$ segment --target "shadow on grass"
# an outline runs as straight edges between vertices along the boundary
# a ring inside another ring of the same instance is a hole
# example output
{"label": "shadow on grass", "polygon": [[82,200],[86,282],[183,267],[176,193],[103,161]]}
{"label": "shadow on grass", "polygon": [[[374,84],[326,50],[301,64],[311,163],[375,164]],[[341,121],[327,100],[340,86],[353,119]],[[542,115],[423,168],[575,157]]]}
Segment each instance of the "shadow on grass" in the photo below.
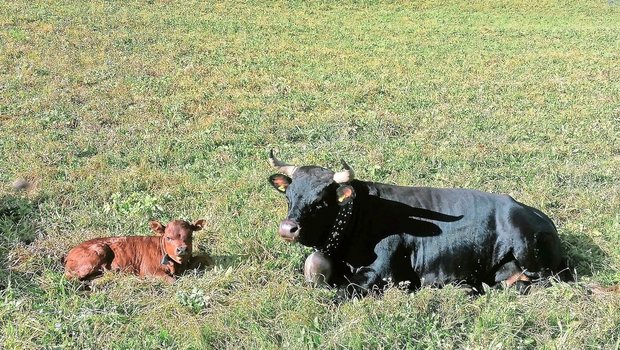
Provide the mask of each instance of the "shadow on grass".
{"label": "shadow on grass", "polygon": [[9,271],[10,268],[8,258],[12,249],[21,244],[29,244],[34,241],[36,234],[36,209],[39,199],[30,199],[16,195],[5,195],[0,198],[0,290],[6,289],[8,285],[19,286],[24,286],[28,288],[29,282],[33,279],[29,276],[13,271]]}
{"label": "shadow on grass", "polygon": [[20,242],[26,244],[32,243],[35,236],[34,213],[38,202],[37,198],[33,200],[18,196],[6,195],[0,198],[0,240],[0,248],[6,248],[7,243],[13,243]]}
{"label": "shadow on grass", "polygon": [[591,276],[599,272],[608,268],[606,262],[608,258],[607,254],[592,240],[592,238],[582,233],[565,232],[561,237],[568,261],[569,267],[577,272],[577,277],[582,276]]}
{"label": "shadow on grass", "polygon": [[240,263],[245,260],[246,256],[242,255],[233,254],[229,255],[215,255],[211,257],[214,261],[214,265],[219,267],[223,269],[226,269],[230,267],[238,267],[242,264]]}

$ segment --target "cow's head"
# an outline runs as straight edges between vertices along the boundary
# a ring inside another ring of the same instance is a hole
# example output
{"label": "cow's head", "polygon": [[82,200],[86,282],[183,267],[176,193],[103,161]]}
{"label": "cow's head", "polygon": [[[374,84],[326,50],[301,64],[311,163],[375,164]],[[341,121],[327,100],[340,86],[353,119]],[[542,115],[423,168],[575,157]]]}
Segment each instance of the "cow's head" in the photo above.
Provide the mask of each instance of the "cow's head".
{"label": "cow's head", "polygon": [[204,227],[205,221],[201,219],[191,224],[186,221],[180,220],[176,220],[172,221],[165,226],[157,221],[151,221],[149,225],[152,231],[158,235],[162,236],[163,250],[168,257],[179,264],[185,264],[191,258],[192,250],[192,236],[194,231],[199,231]]}
{"label": "cow's head", "polygon": [[325,241],[333,225],[340,206],[354,195],[353,188],[347,183],[353,180],[353,170],[343,161],[344,170],[339,172],[316,166],[293,166],[276,159],[271,151],[269,157],[270,164],[278,169],[279,173],[269,177],[269,181],[274,188],[286,196],[288,203],[288,211],[286,219],[280,223],[278,234],[287,242],[298,242],[307,246],[319,246]]}

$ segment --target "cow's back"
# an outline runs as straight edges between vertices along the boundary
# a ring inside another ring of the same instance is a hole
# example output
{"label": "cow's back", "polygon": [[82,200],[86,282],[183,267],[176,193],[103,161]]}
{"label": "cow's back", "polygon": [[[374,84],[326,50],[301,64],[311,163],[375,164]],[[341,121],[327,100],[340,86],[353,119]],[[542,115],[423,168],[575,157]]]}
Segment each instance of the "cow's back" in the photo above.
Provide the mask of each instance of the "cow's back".
{"label": "cow's back", "polygon": [[494,232],[512,234],[513,229],[517,227],[522,230],[537,232],[556,232],[555,227],[550,219],[541,211],[518,202],[508,195],[497,194],[468,189],[393,186],[381,184],[370,183],[371,193],[382,199],[397,202],[409,207],[412,215],[422,220],[432,222],[442,228],[442,232],[453,231],[483,235],[487,232]]}

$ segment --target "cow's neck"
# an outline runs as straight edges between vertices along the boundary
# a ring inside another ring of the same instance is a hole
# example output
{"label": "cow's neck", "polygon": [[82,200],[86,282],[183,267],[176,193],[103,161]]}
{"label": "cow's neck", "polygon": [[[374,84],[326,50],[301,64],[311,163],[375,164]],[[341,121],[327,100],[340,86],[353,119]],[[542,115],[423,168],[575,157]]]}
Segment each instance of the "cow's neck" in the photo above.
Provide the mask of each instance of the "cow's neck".
{"label": "cow's neck", "polygon": [[350,200],[340,208],[336,218],[334,224],[326,241],[321,247],[317,247],[317,249],[327,256],[332,257],[336,255],[349,231],[354,212],[354,205],[355,200]]}

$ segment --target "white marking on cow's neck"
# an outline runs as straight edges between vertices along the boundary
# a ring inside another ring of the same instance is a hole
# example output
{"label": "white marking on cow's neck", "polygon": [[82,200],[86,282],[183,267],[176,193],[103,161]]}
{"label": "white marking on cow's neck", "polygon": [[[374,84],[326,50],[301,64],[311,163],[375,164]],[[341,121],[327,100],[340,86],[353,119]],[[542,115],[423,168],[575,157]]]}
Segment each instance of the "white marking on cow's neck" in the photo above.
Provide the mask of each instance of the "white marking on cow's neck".
{"label": "white marking on cow's neck", "polygon": [[319,248],[320,251],[327,256],[333,255],[340,246],[344,237],[343,233],[348,223],[352,216],[353,210],[353,200],[350,201],[340,208],[335,221],[333,227],[331,231],[331,236],[327,240],[323,247]]}

